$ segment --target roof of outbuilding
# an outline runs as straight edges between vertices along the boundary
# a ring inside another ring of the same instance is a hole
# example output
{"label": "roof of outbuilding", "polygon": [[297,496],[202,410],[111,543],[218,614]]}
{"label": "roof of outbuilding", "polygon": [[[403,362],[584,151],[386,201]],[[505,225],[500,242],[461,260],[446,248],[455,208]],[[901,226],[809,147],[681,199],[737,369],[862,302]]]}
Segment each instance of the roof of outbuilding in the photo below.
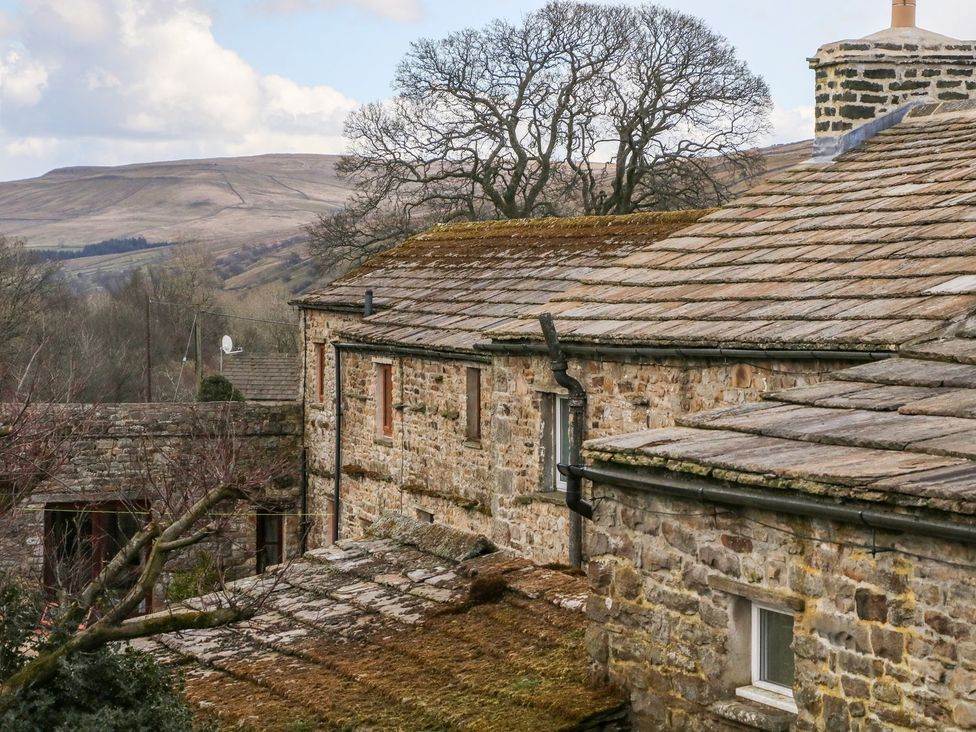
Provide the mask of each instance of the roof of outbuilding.
{"label": "roof of outbuilding", "polygon": [[840,371],[823,383],[767,394],[761,402],[679,418],[679,427],[595,441],[587,445],[590,459],[658,467],[747,484],[909,506],[925,506],[959,513],[976,514],[976,340],[956,338],[915,345],[905,356]]}
{"label": "roof of outbuilding", "polygon": [[[624,713],[622,696],[588,682],[588,655],[584,645],[586,579],[535,565],[493,549],[486,539],[390,514],[373,527],[370,538],[316,550],[274,573],[235,582],[230,590],[252,596],[267,594],[256,617],[224,628],[168,634],[139,645],[187,669],[188,696],[195,704],[218,715],[223,728],[252,728],[276,732],[306,727],[325,730],[374,730],[571,731],[585,720]],[[479,593],[475,583],[488,577],[503,578],[503,594]]]}
{"label": "roof of outbuilding", "polygon": [[700,219],[707,211],[687,211],[616,216],[482,222],[438,226],[369,261],[366,265],[320,291],[312,292],[299,299],[300,305],[327,309],[362,308],[365,290],[373,289],[376,314],[347,329],[342,334],[355,340],[412,345],[451,350],[472,348],[490,330],[508,325],[589,277],[600,277],[599,272],[626,256]]}
{"label": "roof of outbuilding", "polygon": [[247,401],[294,401],[300,399],[300,362],[297,354],[287,353],[254,354],[245,353],[223,357],[223,374],[242,394]]}

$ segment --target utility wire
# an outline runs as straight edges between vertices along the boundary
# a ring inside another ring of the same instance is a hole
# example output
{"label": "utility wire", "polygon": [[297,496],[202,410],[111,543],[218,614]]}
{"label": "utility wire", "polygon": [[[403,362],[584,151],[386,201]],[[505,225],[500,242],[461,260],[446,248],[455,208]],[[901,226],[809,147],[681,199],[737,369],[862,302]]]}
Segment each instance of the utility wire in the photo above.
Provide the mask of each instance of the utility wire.
{"label": "utility wire", "polygon": [[188,312],[192,312],[200,314],[259,323],[297,327],[301,326],[299,322],[280,321],[256,318],[229,314],[215,311],[203,310],[198,310],[181,304],[155,300],[150,300],[150,303],[160,305],[171,307]]}

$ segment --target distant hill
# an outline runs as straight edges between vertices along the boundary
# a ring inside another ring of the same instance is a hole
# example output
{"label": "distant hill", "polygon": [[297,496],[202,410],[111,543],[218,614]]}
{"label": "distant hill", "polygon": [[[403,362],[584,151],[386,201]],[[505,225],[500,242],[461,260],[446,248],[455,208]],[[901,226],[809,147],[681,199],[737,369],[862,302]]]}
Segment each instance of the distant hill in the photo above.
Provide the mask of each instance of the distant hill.
{"label": "distant hill", "polygon": [[[54,170],[38,178],[0,183],[0,235],[24,238],[31,249],[76,249],[108,240],[141,237],[152,243],[190,239],[202,242],[214,253],[226,290],[247,290],[284,280],[293,292],[303,288],[314,275],[306,260],[301,228],[320,214],[340,209],[350,194],[349,182],[338,180],[334,170],[336,155],[275,154],[250,157],[176,161],[109,167],[74,167]],[[168,256],[166,247],[68,259],[63,265],[81,287],[90,287],[104,277]],[[763,148],[769,175],[811,157],[811,141]]]}
{"label": "distant hill", "polygon": [[[282,265],[294,265],[302,257],[301,228],[317,216],[342,207],[350,188],[335,176],[336,155],[281,155],[178,161],[110,167],[78,167],[59,169],[33,179],[0,183],[0,234],[23,238],[32,249],[73,249],[110,239],[142,237],[151,242],[170,242],[188,239],[204,242],[216,256],[229,288],[246,287],[278,276]],[[87,280],[101,273],[122,270],[166,256],[165,250],[149,249],[141,251],[68,260],[65,269]]]}

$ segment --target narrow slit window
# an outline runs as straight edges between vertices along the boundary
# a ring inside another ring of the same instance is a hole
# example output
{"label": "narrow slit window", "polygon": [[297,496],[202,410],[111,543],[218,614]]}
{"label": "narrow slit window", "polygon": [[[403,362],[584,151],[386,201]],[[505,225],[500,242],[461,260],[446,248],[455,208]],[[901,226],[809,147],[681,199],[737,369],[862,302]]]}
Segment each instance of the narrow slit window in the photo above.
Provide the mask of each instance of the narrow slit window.
{"label": "narrow slit window", "polygon": [[466,417],[466,439],[470,441],[480,441],[482,436],[481,425],[481,369],[469,367],[466,373],[467,388]]}
{"label": "narrow slit window", "polygon": [[325,398],[325,385],[326,381],[325,376],[326,363],[325,354],[325,345],[320,343],[315,345],[316,379],[316,389],[317,401],[324,404]]}
{"label": "narrow slit window", "polygon": [[393,437],[393,417],[394,413],[393,400],[392,364],[377,364],[376,377],[377,417],[378,434],[384,437]]}

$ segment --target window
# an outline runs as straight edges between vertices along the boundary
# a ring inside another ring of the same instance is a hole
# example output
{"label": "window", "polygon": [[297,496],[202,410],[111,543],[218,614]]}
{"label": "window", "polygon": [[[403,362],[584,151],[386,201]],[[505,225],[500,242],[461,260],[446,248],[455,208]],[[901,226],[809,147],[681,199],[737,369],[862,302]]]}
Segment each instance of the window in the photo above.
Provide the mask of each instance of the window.
{"label": "window", "polygon": [[[86,586],[141,528],[141,512],[145,507],[117,502],[84,504],[50,504],[45,509],[44,581],[47,590],[53,594],[59,589],[75,592]],[[139,576],[142,558],[136,557],[130,561],[127,571],[122,574],[119,584],[111,589],[121,593],[127,591]],[[148,604],[142,609],[148,611]]]}
{"label": "window", "polygon": [[281,514],[269,513],[258,513],[256,517],[256,527],[257,531],[256,542],[256,570],[259,574],[269,567],[279,564],[283,561],[283,523]]}
{"label": "window", "polygon": [[392,364],[377,363],[376,368],[376,391],[377,413],[377,435],[384,437],[393,437],[393,395]]}
{"label": "window", "polygon": [[466,439],[470,441],[480,441],[481,437],[481,369],[472,367],[466,369],[467,394],[466,411]]}
{"label": "window", "polygon": [[[565,397],[557,396],[554,401],[554,430],[553,441],[555,462],[556,466],[569,464],[570,460],[569,444],[570,440],[569,399]],[[555,489],[561,491],[565,491],[567,487],[566,479],[554,465]]]}
{"label": "window", "polygon": [[793,697],[793,687],[795,671],[795,660],[792,648],[794,621],[794,616],[753,602],[751,609],[751,650],[752,686],[737,689],[737,695],[761,703],[795,713],[797,709]]}
{"label": "window", "polygon": [[424,523],[433,524],[435,520],[435,517],[433,513],[418,508],[416,511],[416,517],[419,522]]}
{"label": "window", "polygon": [[326,364],[325,349],[325,344],[320,343],[315,345],[316,391],[316,395],[318,403],[324,403],[325,399],[325,386],[326,382],[325,375]]}

